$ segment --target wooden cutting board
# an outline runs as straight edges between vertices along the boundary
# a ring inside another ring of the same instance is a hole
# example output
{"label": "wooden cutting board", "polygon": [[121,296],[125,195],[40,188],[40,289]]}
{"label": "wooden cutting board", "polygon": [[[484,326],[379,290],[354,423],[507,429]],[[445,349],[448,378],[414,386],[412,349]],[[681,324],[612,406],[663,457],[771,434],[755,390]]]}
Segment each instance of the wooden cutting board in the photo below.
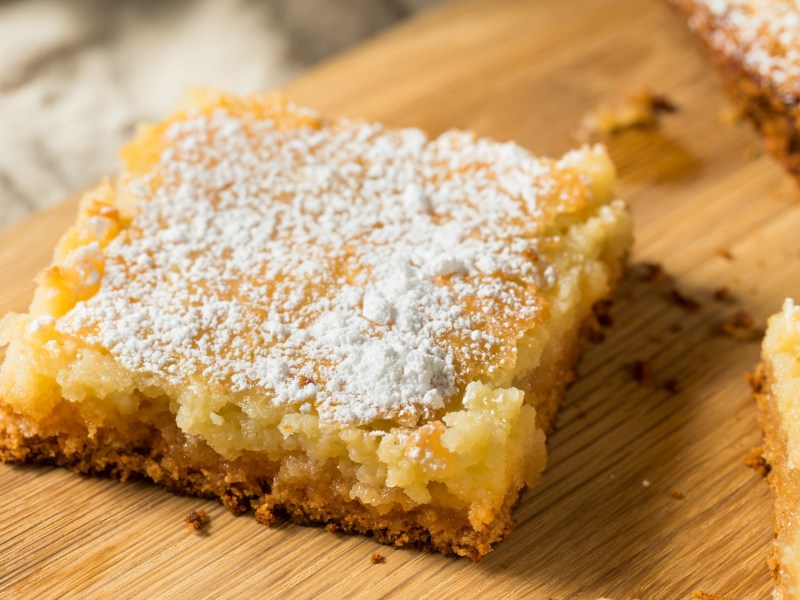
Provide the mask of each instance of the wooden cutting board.
{"label": "wooden cutting board", "polygon": [[[518,530],[481,563],[383,547],[366,538],[337,535],[284,523],[269,529],[246,517],[232,517],[216,502],[176,497],[153,485],[90,479],[49,468],[0,466],[0,597],[311,597],[512,598],[572,599],[689,598],[695,589],[739,599],[768,598],[771,584],[766,562],[771,540],[769,491],[765,483],[743,460],[760,439],[755,408],[743,376],[758,361],[759,343],[736,341],[714,332],[737,308],[752,312],[760,326],[788,294],[800,295],[800,194],[793,183],[767,155],[747,126],[724,119],[726,104],[710,66],[673,15],[658,0],[474,1],[445,5],[313,70],[285,88],[291,98],[335,114],[379,119],[393,125],[418,125],[436,133],[450,127],[469,128],[500,139],[515,139],[536,152],[557,154],[572,146],[581,116],[622,91],[648,84],[681,107],[657,132],[627,132],[609,144],[620,174],[619,192],[633,207],[637,240],[632,262],[660,261],[673,279],[657,283],[642,281],[635,266],[613,310],[615,323],[605,342],[588,350],[549,444],[551,462],[541,485],[528,494],[517,511]],[[0,312],[24,309],[31,296],[33,275],[47,263],[52,245],[73,217],[76,197],[0,237]],[[197,507],[210,512],[210,526],[202,536],[185,530],[183,516]],[[648,361],[654,369],[654,384],[634,382],[625,366],[636,360]],[[702,306],[688,313],[665,298],[675,286]],[[723,303],[711,299],[715,290],[726,285],[736,301]],[[681,391],[672,395],[659,385],[674,377]],[[372,552],[385,554],[386,563],[371,565]]]}

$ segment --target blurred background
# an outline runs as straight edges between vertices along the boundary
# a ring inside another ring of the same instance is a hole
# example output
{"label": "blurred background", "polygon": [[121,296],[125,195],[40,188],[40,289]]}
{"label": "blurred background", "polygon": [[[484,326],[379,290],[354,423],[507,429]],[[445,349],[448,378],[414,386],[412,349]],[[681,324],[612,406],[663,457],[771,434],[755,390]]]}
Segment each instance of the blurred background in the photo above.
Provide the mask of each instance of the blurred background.
{"label": "blurred background", "polygon": [[176,103],[187,85],[205,85],[241,93],[277,87],[311,65],[437,2],[431,0],[0,0],[0,145],[0,230],[115,171],[117,149],[131,136],[138,121],[158,119]]}

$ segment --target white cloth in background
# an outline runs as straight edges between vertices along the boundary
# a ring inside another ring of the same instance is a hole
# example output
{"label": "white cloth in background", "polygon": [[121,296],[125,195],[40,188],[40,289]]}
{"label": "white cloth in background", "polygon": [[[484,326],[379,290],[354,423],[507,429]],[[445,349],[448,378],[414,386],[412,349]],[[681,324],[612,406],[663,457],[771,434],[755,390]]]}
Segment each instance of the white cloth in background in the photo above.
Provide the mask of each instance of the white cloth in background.
{"label": "white cloth in background", "polygon": [[0,3],[0,101],[0,230],[116,170],[116,151],[132,135],[136,122],[158,119],[179,100],[188,85],[206,85],[241,93],[276,87],[313,61],[350,44],[436,0],[190,0],[165,1],[155,0],[21,0]]}

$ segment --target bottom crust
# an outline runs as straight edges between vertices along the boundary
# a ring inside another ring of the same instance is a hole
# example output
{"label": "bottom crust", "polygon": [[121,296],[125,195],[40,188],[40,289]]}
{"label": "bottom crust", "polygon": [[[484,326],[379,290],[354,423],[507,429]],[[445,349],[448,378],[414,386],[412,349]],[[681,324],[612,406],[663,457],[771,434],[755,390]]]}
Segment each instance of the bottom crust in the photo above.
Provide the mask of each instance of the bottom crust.
{"label": "bottom crust", "polygon": [[[445,554],[456,554],[478,560],[509,535],[513,528],[512,511],[524,490],[510,490],[494,521],[479,531],[470,526],[467,510],[433,504],[420,505],[409,510],[369,506],[335,493],[347,482],[334,462],[320,463],[307,458],[291,457],[280,464],[253,453],[228,462],[204,443],[187,438],[177,427],[170,413],[163,414],[158,427],[148,423],[124,421],[100,428],[91,436],[71,403],[63,402],[50,418],[51,426],[43,429],[57,434],[45,435],[29,426],[24,419],[0,403],[0,462],[55,464],[80,473],[121,479],[146,478],[178,494],[219,499],[232,513],[239,514],[254,509],[256,521],[268,525],[283,517],[301,525],[324,525],[326,530],[371,535],[379,542],[396,546],[412,546]],[[540,401],[537,410],[541,427],[548,433],[553,430],[555,418],[566,388],[575,376],[575,368],[587,340],[598,325],[594,312],[573,336],[574,340],[531,377],[517,383],[525,392],[536,394]],[[594,305],[607,310],[608,300]]]}
{"label": "bottom crust", "polygon": [[798,539],[798,515],[796,498],[800,498],[800,477],[796,469],[789,469],[787,449],[787,438],[776,399],[771,392],[772,378],[768,364],[763,362],[757,368],[751,380],[759,411],[759,416],[763,434],[762,456],[768,467],[767,480],[771,489],[773,506],[772,515],[774,535],[773,547],[768,560],[768,564],[776,585],[774,598],[796,598],[796,575],[784,557],[782,549],[791,544],[793,539]]}
{"label": "bottom crust", "polygon": [[[229,464],[207,446],[193,449],[191,457],[184,455],[182,451],[188,439],[176,428],[162,430],[140,422],[129,428],[124,435],[114,428],[100,428],[92,439],[87,436],[42,436],[28,432],[25,421],[0,405],[0,461],[56,465],[83,474],[116,478],[122,480],[146,478],[177,494],[219,499],[234,515],[254,510],[258,523],[269,525],[284,517],[300,525],[324,525],[328,531],[369,534],[382,543],[398,546],[413,546],[446,554],[459,554],[477,560],[491,550],[493,544],[505,538],[512,531],[511,511],[521,495],[517,490],[508,494],[496,520],[487,528],[476,532],[470,525],[465,512],[434,505],[425,505],[409,510],[392,509],[386,512],[354,500],[346,501],[334,492],[342,478],[335,463],[308,462],[295,465],[295,473],[278,472],[279,466],[256,455],[245,456]],[[71,416],[62,414],[61,421]],[[134,433],[134,442],[127,437]]]}

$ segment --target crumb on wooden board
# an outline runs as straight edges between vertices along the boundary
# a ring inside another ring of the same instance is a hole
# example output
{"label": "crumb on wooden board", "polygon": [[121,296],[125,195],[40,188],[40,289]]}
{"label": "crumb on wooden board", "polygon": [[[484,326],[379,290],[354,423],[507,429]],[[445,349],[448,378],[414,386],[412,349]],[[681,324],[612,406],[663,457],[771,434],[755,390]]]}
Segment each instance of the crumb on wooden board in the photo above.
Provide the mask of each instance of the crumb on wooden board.
{"label": "crumb on wooden board", "polygon": [[183,519],[188,530],[194,531],[198,531],[204,528],[208,521],[208,515],[204,509],[190,511]]}
{"label": "crumb on wooden board", "polygon": [[663,267],[660,263],[650,261],[646,261],[638,264],[638,276],[641,280],[652,283],[660,282],[667,279],[667,274]]}
{"label": "crumb on wooden board", "polygon": [[681,386],[679,381],[676,377],[671,377],[661,380],[656,377],[656,372],[651,362],[645,360],[637,359],[627,364],[626,369],[631,379],[641,386],[653,386],[662,389],[671,395],[679,394],[681,390]]}
{"label": "crumb on wooden board", "polygon": [[667,299],[677,306],[690,313],[696,312],[701,306],[699,302],[693,298],[685,295],[676,288],[673,288],[667,295]]}
{"label": "crumb on wooden board", "polygon": [[725,303],[733,301],[733,297],[728,287],[726,286],[722,286],[716,289],[715,289],[712,295],[714,300],[721,303]]}
{"label": "crumb on wooden board", "polygon": [[645,130],[653,130],[659,127],[662,115],[678,112],[678,107],[668,96],[654,91],[649,86],[645,86],[621,91],[609,101],[601,104],[582,118],[577,138],[581,141],[591,141],[607,136],[617,135],[625,131],[634,129]]}
{"label": "crumb on wooden board", "polygon": [[730,315],[725,321],[712,329],[713,333],[721,334],[738,341],[748,342],[759,341],[763,338],[764,330],[756,325],[754,317],[748,312],[744,310],[737,310]]}
{"label": "crumb on wooden board", "polygon": [[603,300],[596,303],[595,304],[592,309],[597,323],[602,327],[611,327],[613,324],[613,319],[611,315],[611,302],[609,301]]}
{"label": "crumb on wooden board", "polygon": [[653,381],[655,372],[653,366],[649,361],[636,359],[628,367],[631,378],[638,383],[642,385],[649,385]]}
{"label": "crumb on wooden board", "polygon": [[680,393],[680,385],[679,381],[675,378],[668,378],[663,382],[662,386],[669,394],[674,395]]}

